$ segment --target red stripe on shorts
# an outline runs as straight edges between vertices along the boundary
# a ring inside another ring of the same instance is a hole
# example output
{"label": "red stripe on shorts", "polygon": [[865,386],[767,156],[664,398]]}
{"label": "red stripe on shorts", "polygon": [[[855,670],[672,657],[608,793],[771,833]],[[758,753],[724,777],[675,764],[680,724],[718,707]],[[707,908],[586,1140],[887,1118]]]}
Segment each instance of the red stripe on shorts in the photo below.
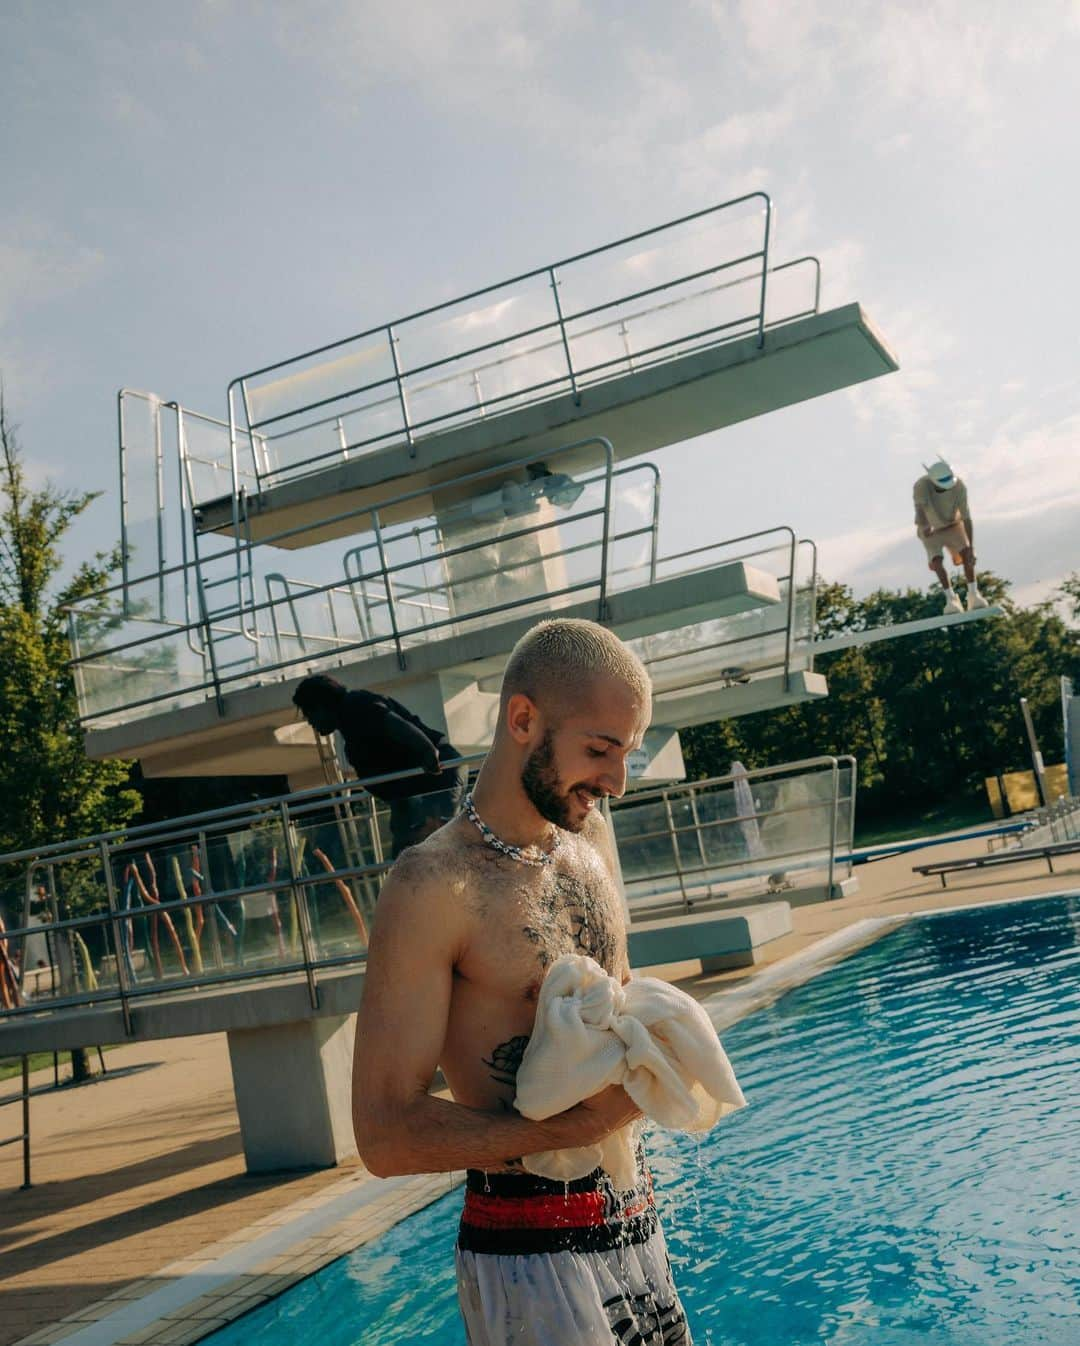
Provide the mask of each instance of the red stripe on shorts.
{"label": "red stripe on shorts", "polygon": [[476,1228],[491,1229],[582,1227],[597,1226],[629,1219],[642,1214],[652,1205],[651,1189],[648,1193],[633,1192],[625,1204],[619,1204],[613,1209],[607,1196],[599,1191],[552,1196],[534,1196],[511,1198],[467,1192],[464,1205],[463,1223]]}

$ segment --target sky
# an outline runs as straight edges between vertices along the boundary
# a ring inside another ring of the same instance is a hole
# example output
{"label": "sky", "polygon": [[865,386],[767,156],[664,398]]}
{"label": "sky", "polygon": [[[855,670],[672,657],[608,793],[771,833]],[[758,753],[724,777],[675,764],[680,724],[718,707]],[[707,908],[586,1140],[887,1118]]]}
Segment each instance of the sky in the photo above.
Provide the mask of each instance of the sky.
{"label": "sky", "polygon": [[1077,376],[1076,231],[1080,186],[1076,114],[1080,0],[1016,2],[753,0],[618,0],[306,0],[301,4],[198,0],[145,3],[0,0],[0,373],[34,481],[103,492],[71,536],[72,561],[119,536],[114,392],[128,385],[222,416],[229,379],[253,368],[751,190],[768,190],[776,206],[775,259],[815,252],[823,263],[823,308],[858,300],[901,361],[901,372],[660,451],[668,551],[786,522],[818,543],[823,575],[857,591],[930,582],[912,527],[911,484],[931,456],[945,455],[968,482],[980,563],[1012,579],[1020,602],[1038,601],[1080,563],[1080,383]]}

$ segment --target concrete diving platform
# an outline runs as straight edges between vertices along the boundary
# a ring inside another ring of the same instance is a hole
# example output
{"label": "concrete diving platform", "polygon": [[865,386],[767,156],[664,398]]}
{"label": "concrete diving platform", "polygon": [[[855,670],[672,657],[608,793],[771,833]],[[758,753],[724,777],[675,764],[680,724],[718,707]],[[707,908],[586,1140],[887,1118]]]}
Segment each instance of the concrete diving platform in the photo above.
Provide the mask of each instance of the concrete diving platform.
{"label": "concrete diving platform", "polygon": [[[269,671],[263,681],[251,679],[224,694],[221,712],[209,692],[199,701],[86,732],[86,750],[91,757],[138,757],[147,776],[232,774],[245,762],[248,770],[295,776],[318,765],[316,743],[296,721],[291,699],[293,689],[310,670],[331,671],[348,684],[391,693],[432,725],[444,727],[461,752],[486,750],[494,730],[499,679],[508,654],[517,640],[544,615],[597,619],[596,598],[557,606],[541,597],[511,619],[434,638],[432,633],[419,633],[415,644],[404,643],[401,657],[387,642],[316,659],[285,680]],[[608,594],[604,622],[626,640],[693,627],[700,623],[780,604],[781,586],[775,576],[745,561],[734,561]],[[657,703],[657,723],[678,724]]]}
{"label": "concrete diving platform", "polygon": [[[859,304],[854,303],[765,329],[762,343],[756,333],[621,373],[585,387],[415,439],[411,444],[404,439],[312,469],[305,475],[264,486],[246,497],[248,534],[256,543],[291,529],[303,529],[275,545],[301,548],[355,531],[356,522],[335,516],[379,504],[390,484],[402,491],[433,490],[467,472],[480,471],[534,452],[538,458],[572,440],[602,435],[613,442],[617,461],[635,458],[666,446],[890,373],[899,368],[898,361]],[[200,503],[195,520],[201,532],[234,533],[234,510],[230,495]],[[434,512],[434,498],[420,494],[398,504],[382,518],[383,523],[407,522]],[[592,465],[587,447],[578,462],[561,456],[559,470],[572,473]]]}

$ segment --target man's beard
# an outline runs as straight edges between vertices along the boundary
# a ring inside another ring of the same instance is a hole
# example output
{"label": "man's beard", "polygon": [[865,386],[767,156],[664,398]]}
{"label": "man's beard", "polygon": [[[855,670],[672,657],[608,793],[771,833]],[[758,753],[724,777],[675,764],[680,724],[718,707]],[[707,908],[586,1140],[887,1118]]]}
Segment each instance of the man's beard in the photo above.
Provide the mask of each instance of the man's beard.
{"label": "man's beard", "polygon": [[522,770],[521,782],[526,795],[539,814],[546,820],[565,830],[580,831],[586,819],[574,820],[570,812],[570,795],[560,791],[557,772],[554,765],[554,748],[552,731],[548,730],[540,744],[527,758]]}

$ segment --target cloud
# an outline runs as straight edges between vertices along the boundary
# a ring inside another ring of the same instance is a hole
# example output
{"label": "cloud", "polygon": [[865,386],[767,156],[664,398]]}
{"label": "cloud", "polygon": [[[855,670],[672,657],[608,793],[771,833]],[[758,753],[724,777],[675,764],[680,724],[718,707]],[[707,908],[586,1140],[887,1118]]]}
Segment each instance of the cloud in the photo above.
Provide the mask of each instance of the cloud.
{"label": "cloud", "polygon": [[926,406],[928,394],[941,382],[941,365],[955,350],[956,340],[952,326],[941,313],[929,304],[894,305],[886,302],[881,305],[888,314],[888,340],[902,364],[899,372],[849,389],[846,395],[860,424],[881,429],[894,451],[907,453],[916,439],[921,445],[926,439]]}
{"label": "cloud", "polygon": [[[1076,470],[1076,447],[1080,440],[1080,412],[1047,423],[1018,425],[1019,416],[987,441],[965,445],[949,458],[968,486],[979,562],[1015,582],[1014,597],[1020,602],[1042,601],[1077,564],[1076,521],[1080,505],[1080,474]],[[923,583],[925,565],[916,541],[906,499],[897,498],[886,523],[870,523],[818,539],[822,574],[852,584],[858,592]]]}
{"label": "cloud", "polygon": [[842,91],[849,117],[856,108],[879,155],[906,149],[912,138],[908,130],[883,136],[876,129],[884,117],[895,123],[896,108],[948,110],[959,135],[980,140],[989,137],[1003,115],[997,93],[1021,65],[1030,65],[1043,57],[1075,21],[1076,0],[1055,0],[1040,6],[1018,6],[1006,0],[989,0],[974,10],[967,0],[902,0],[883,6],[838,6],[830,0],[740,0],[737,6],[717,0],[699,4],[728,42],[740,39],[745,60],[759,81],[786,81],[807,96],[820,99],[831,91]]}
{"label": "cloud", "polygon": [[893,155],[909,148],[914,138],[910,132],[900,132],[883,138],[876,143],[874,147],[876,153],[883,157]]}
{"label": "cloud", "polygon": [[30,310],[84,287],[104,270],[105,255],[97,249],[80,244],[40,220],[23,216],[0,222],[0,327]]}
{"label": "cloud", "polygon": [[521,0],[471,0],[468,6],[448,5],[439,0],[413,0],[407,5],[395,0],[316,0],[301,7],[284,7],[275,13],[273,33],[280,48],[330,70],[341,87],[333,92],[336,100],[343,89],[357,94],[387,80],[403,80],[436,106],[487,105],[506,117],[509,108],[520,104],[523,87],[539,85],[554,98],[554,87],[546,75],[543,57],[559,39],[585,21],[578,0],[555,0],[539,9]]}
{"label": "cloud", "polygon": [[989,517],[1005,521],[1037,521],[1042,512],[1050,508],[1080,507],[1080,472],[1077,467],[1080,438],[1080,416],[1080,411],[1057,421],[1020,430],[1008,423],[983,445],[974,445],[965,451],[966,462],[958,465],[968,478],[973,507]]}

